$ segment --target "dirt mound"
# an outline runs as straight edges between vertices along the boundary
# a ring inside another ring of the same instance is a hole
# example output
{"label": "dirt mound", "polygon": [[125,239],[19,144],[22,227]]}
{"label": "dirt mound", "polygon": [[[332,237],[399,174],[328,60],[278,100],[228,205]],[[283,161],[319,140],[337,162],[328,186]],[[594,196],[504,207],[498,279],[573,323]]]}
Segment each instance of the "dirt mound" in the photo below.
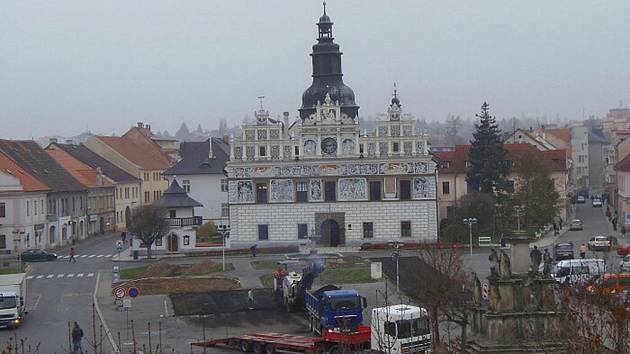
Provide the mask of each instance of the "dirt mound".
{"label": "dirt mound", "polygon": [[207,274],[209,269],[216,265],[216,263],[211,260],[205,260],[203,261],[195,264],[189,267],[185,270],[185,274],[188,275],[202,275]]}
{"label": "dirt mound", "polygon": [[[200,315],[236,313],[249,311],[248,294],[249,289],[241,290],[215,291],[204,293],[199,292],[193,293],[178,293],[169,295],[173,305],[175,315]],[[277,305],[274,300],[272,289],[252,289],[254,300],[254,311],[264,310],[283,311],[278,309]]]}
{"label": "dirt mound", "polygon": [[182,278],[160,279],[146,279],[126,282],[125,286],[129,287],[134,286],[141,289],[141,295],[171,294],[178,293],[202,293],[214,291],[239,289],[240,284],[237,280],[220,276],[215,277],[201,278]]}
{"label": "dirt mound", "polygon": [[142,277],[148,278],[151,277],[163,277],[176,276],[181,273],[179,266],[175,265],[171,265],[164,261],[160,261],[160,262],[150,265],[144,273],[143,271]]}

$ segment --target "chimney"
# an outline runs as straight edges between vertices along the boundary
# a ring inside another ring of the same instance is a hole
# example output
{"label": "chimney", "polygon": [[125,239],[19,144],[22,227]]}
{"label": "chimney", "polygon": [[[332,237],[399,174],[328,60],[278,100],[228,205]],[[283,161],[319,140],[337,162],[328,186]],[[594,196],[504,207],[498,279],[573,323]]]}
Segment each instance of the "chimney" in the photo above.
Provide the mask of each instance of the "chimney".
{"label": "chimney", "polygon": [[97,186],[103,186],[103,177],[102,170],[100,167],[96,167],[96,182]]}
{"label": "chimney", "polygon": [[58,139],[53,137],[51,138],[49,138],[49,143],[54,144],[52,143],[57,143],[58,141]]}
{"label": "chimney", "polygon": [[137,127],[139,128],[143,128],[144,126],[145,125],[141,122],[137,122]]}
{"label": "chimney", "polygon": [[283,120],[285,127],[285,129],[288,129],[289,123],[289,112],[283,112]]}

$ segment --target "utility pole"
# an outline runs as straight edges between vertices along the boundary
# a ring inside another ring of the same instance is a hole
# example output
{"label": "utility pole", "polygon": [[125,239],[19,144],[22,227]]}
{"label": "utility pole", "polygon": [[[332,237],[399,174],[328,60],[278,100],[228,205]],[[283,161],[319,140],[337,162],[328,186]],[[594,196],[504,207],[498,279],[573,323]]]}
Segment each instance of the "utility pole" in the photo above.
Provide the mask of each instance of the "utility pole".
{"label": "utility pole", "polygon": [[399,269],[399,260],[401,253],[401,247],[404,246],[404,243],[400,241],[392,241],[388,243],[393,247],[392,256],[396,262],[396,284],[397,292],[401,291],[400,290],[399,286],[400,282]]}
{"label": "utility pole", "polygon": [[230,230],[230,225],[224,225],[219,225],[217,228],[222,237],[222,271],[225,272],[225,257],[226,239],[229,238]]}
{"label": "utility pole", "polygon": [[475,218],[465,218],[464,220],[463,218],[463,223],[469,227],[469,243],[470,255],[472,258],[473,248],[472,227],[472,226],[478,222],[479,221]]}

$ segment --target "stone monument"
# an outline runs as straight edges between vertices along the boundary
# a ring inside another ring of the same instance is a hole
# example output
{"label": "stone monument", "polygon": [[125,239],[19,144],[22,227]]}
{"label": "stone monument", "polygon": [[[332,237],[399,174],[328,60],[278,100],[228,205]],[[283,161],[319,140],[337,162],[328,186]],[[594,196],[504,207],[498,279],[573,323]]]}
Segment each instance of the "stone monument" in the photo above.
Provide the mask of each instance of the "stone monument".
{"label": "stone monument", "polygon": [[[489,257],[491,274],[487,279],[489,283],[488,304],[474,302],[472,329],[472,335],[465,348],[465,353],[538,353],[561,352],[565,346],[560,327],[560,314],[554,287],[555,281],[546,273],[541,273],[532,263],[536,264],[537,257],[530,257],[529,243],[534,240],[524,232],[516,231],[506,239],[511,249],[510,255],[504,250],[497,251],[493,249]],[[474,274],[473,281],[478,277]]]}

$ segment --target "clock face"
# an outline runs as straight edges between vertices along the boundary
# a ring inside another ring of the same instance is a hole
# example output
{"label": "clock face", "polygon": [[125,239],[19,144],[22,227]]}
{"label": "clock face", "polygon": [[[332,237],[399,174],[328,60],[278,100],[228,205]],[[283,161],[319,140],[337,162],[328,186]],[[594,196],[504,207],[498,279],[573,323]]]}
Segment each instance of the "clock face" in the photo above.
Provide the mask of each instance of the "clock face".
{"label": "clock face", "polygon": [[326,154],[334,154],[337,150],[337,143],[335,139],[331,137],[330,137],[323,139],[321,143],[321,147],[322,151]]}

